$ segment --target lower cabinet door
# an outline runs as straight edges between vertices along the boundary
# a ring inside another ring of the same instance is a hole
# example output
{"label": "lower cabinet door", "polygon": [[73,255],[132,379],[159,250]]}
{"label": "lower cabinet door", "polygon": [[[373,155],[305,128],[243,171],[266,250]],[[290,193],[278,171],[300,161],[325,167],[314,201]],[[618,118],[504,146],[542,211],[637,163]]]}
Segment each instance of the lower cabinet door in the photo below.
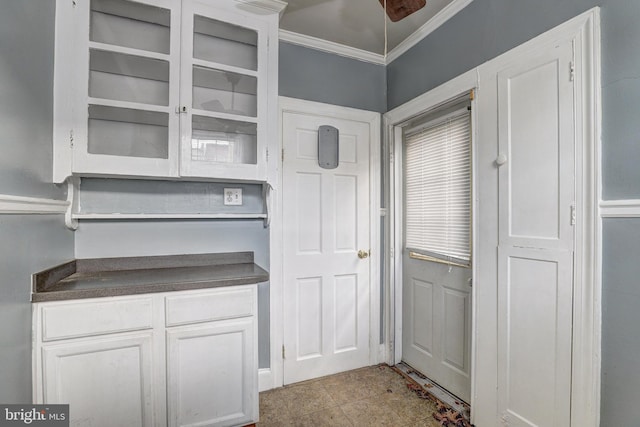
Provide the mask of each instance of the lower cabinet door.
{"label": "lower cabinet door", "polygon": [[170,427],[185,426],[235,426],[248,424],[257,420],[258,408],[257,360],[254,339],[254,318],[242,318],[167,329],[167,363],[168,423]]}
{"label": "lower cabinet door", "polygon": [[106,336],[42,345],[44,403],[57,404],[70,404],[70,426],[112,427],[154,426],[158,423],[154,419],[152,372],[152,331],[146,331],[133,334]]}

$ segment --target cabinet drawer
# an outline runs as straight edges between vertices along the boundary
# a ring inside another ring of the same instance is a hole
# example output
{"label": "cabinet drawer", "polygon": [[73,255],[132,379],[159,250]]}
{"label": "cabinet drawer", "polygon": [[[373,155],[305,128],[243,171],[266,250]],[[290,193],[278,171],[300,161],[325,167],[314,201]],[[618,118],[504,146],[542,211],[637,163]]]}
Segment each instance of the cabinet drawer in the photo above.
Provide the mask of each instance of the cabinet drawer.
{"label": "cabinet drawer", "polygon": [[252,316],[255,312],[255,285],[248,288],[210,291],[188,295],[170,296],[166,298],[166,326],[171,326],[212,321],[223,319]]}
{"label": "cabinet drawer", "polygon": [[42,341],[49,341],[120,332],[152,328],[152,298],[147,298],[112,301],[81,302],[49,304],[45,303],[40,305],[42,325]]}

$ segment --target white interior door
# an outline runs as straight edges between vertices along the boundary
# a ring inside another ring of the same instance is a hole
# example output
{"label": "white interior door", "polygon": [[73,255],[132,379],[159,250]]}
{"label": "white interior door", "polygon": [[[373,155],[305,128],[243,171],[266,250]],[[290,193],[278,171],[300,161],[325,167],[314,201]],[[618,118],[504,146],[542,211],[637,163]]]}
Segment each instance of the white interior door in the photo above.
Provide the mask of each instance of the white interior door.
{"label": "white interior door", "polygon": [[[284,153],[283,167],[284,323],[284,384],[291,383],[369,365],[370,345],[370,282],[369,271],[370,257],[360,258],[358,251],[369,252],[370,245],[369,154],[371,137],[369,123],[300,113],[284,112],[282,130]],[[339,166],[334,169],[323,169],[318,164],[318,128],[322,125],[335,126],[339,131]]]}
{"label": "white interior door", "polygon": [[570,425],[571,390],[572,308],[573,276],[575,176],[575,147],[573,82],[571,73],[572,43],[567,41],[541,53],[523,58],[515,65],[497,73],[497,86],[499,170],[498,175],[498,335],[497,350],[498,372],[498,416],[505,426],[560,427]]}

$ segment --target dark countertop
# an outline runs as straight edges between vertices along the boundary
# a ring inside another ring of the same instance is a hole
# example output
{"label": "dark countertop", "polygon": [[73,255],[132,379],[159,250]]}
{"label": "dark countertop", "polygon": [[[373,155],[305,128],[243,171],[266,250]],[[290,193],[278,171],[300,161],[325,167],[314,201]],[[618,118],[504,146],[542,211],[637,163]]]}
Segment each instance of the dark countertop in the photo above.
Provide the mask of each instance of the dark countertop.
{"label": "dark countertop", "polygon": [[85,298],[116,296],[198,289],[261,283],[269,280],[269,274],[253,262],[253,252],[235,253],[162,256],[94,259],[77,259],[43,271],[33,275],[33,285],[32,302],[52,301]]}

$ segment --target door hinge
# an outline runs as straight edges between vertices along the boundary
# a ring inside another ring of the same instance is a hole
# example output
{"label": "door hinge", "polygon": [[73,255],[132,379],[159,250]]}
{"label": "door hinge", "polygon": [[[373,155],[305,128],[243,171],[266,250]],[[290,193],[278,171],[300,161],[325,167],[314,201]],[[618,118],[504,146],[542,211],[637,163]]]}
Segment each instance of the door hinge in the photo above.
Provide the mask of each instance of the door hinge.
{"label": "door hinge", "polygon": [[284,361],[285,357],[285,347],[283,344],[282,349],[282,358]]}
{"label": "door hinge", "polygon": [[570,207],[570,223],[571,225],[575,225],[576,223],[576,207],[575,203],[572,203]]}
{"label": "door hinge", "polygon": [[69,136],[70,138],[70,148],[73,148],[74,146],[74,139],[73,130],[70,130]]}
{"label": "door hinge", "polygon": [[268,148],[264,151],[266,151],[266,160],[268,163],[269,159],[269,152]]}
{"label": "door hinge", "polygon": [[571,61],[569,64],[570,77],[570,81],[574,81],[575,75],[575,66],[574,61]]}
{"label": "door hinge", "polygon": [[281,151],[281,159],[284,163],[285,152],[284,147]]}

